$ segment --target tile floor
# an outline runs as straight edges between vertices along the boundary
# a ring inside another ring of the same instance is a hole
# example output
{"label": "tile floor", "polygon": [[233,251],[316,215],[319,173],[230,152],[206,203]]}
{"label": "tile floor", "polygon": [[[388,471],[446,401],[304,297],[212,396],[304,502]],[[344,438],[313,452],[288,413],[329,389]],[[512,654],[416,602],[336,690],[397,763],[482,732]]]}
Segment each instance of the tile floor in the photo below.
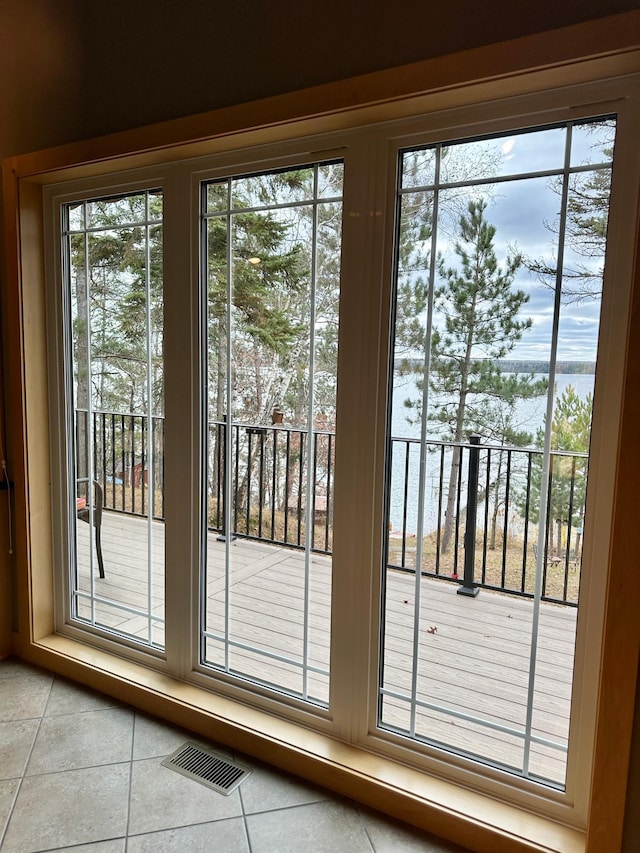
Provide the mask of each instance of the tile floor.
{"label": "tile floor", "polygon": [[162,760],[186,740],[204,741],[184,731],[58,677],[14,660],[0,661],[0,850],[4,853],[35,853],[39,851],[72,850],[82,853],[200,853],[418,853],[462,853],[460,849],[246,757],[227,755],[249,765],[253,771],[230,796],[223,796],[160,765]]}

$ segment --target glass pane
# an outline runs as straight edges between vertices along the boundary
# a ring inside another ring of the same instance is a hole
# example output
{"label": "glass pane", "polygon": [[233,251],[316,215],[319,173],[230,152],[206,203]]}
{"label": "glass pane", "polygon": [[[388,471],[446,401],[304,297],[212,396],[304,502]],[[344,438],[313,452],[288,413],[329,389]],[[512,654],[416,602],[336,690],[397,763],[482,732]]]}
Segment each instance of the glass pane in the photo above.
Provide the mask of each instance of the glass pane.
{"label": "glass pane", "polygon": [[471,182],[480,178],[499,177],[556,169],[563,164],[566,141],[566,127],[537,131],[528,131],[502,136],[458,143],[444,147],[440,168],[440,183],[466,181]]}
{"label": "glass pane", "polygon": [[[379,727],[446,748],[553,786],[564,787],[590,434],[607,222],[613,125],[608,120],[402,152],[398,194],[398,220],[387,491],[387,563],[383,579],[383,622]],[[574,156],[601,165],[583,172],[566,167],[565,147],[571,130]]]}
{"label": "glass pane", "polygon": [[129,224],[144,223],[147,218],[147,193],[128,195],[113,198],[96,200],[88,202],[86,206],[89,227],[96,228],[106,228]]}
{"label": "glass pane", "polygon": [[571,147],[571,166],[578,166],[611,162],[613,158],[613,149],[616,124],[615,119],[610,118],[595,121],[582,123],[573,125]]}
{"label": "glass pane", "polygon": [[435,181],[436,150],[432,148],[406,152],[402,158],[401,181],[401,187],[408,188],[423,186],[431,186]]}
{"label": "glass pane", "polygon": [[85,205],[83,201],[82,203],[68,205],[67,208],[69,227],[69,231],[82,231],[84,227]]}
{"label": "glass pane", "polygon": [[315,173],[313,169],[306,168],[280,172],[269,173],[234,179],[232,183],[232,204],[234,209],[243,208],[266,207],[313,199]]}
{"label": "glass pane", "polygon": [[207,323],[208,429],[206,525],[202,617],[204,664],[317,704],[328,705],[333,481],[334,474],[337,343],[342,215],[342,164],[330,163],[230,180],[234,211],[218,216],[211,205],[212,183],[205,186],[206,208],[203,225],[207,251]]}
{"label": "glass pane", "polygon": [[337,162],[333,163],[321,164],[318,167],[318,197],[326,199],[333,198],[340,198],[342,195],[342,189],[344,177],[344,166],[342,162]]}
{"label": "glass pane", "polygon": [[[69,510],[75,526],[72,567],[72,617],[151,646],[164,646],[164,482],[163,305],[161,195],[156,191],[86,204],[92,210],[92,230],[72,234],[67,240],[71,340],[69,355],[69,419],[72,424],[74,453]],[[73,206],[68,217],[78,229],[83,225]]]}
{"label": "glass pane", "polygon": [[207,202],[206,206],[207,212],[213,213],[214,212],[227,210],[229,206],[229,184],[227,180],[221,181],[207,185]]}

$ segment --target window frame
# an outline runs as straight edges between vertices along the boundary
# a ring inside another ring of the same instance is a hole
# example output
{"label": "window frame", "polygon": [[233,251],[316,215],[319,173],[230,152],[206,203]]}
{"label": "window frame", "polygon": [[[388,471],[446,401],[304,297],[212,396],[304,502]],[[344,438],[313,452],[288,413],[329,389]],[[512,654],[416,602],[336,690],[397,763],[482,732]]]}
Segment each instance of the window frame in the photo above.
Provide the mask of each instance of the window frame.
{"label": "window frame", "polygon": [[[10,252],[9,269],[10,278],[20,284],[10,294],[10,309],[22,322],[10,341],[18,344],[18,367],[12,363],[12,377],[20,389],[20,398],[24,393],[24,413],[21,409],[15,416],[18,424],[28,419],[33,423],[34,414],[47,411],[41,388],[34,381],[43,358],[42,346],[43,310],[41,286],[42,272],[38,258],[29,257],[26,248],[42,242],[42,227],[38,206],[42,183],[47,181],[37,175],[53,163],[61,165],[55,157],[38,161],[41,165],[34,171],[34,162],[28,158],[17,165],[21,191],[18,201],[15,164],[5,166],[5,173],[8,177],[9,189],[5,197],[6,211],[15,213],[19,202],[22,243],[22,251],[18,246],[16,223],[9,223],[7,240]],[[159,685],[152,687],[152,679],[138,678],[138,689],[132,681],[123,689],[127,668],[119,668],[117,664],[110,665],[99,655],[87,655],[82,663],[83,656],[79,650],[53,636],[49,587],[40,592],[36,590],[35,579],[39,576],[50,577],[50,561],[48,554],[49,533],[46,522],[36,537],[30,535],[28,517],[20,516],[19,521],[19,532],[24,535],[24,551],[21,555],[22,564],[27,567],[26,578],[19,583],[19,615],[22,623],[18,648],[30,659],[46,663],[61,671],[78,675],[117,692],[124,689],[125,695],[135,695],[142,706],[153,706],[149,698],[152,692],[158,700],[158,706],[168,710],[171,703],[158,696],[162,689]],[[33,426],[25,441],[25,449],[29,449],[29,459],[25,456],[24,485],[18,487],[16,495],[25,509],[46,514],[48,503],[46,483],[38,471],[40,458],[46,458],[48,453],[42,446],[42,434]],[[613,675],[620,672],[611,659],[612,651],[624,636],[633,641],[637,652],[637,633],[632,618],[618,594],[606,615],[604,656],[607,667],[605,683],[613,683]],[[480,816],[481,812],[470,809],[466,821],[459,812],[454,824],[457,829],[457,839],[470,844],[471,838],[490,840],[494,833]],[[391,806],[398,814],[423,822],[405,801],[400,793],[395,793]],[[370,308],[362,319],[360,329],[361,339],[365,339],[372,329],[380,330],[379,319]],[[370,770],[369,799],[375,800],[373,789],[386,778],[386,784],[393,786],[383,766],[375,770]],[[436,816],[437,797],[432,793],[431,808],[426,809],[432,822],[428,825],[436,831],[446,831],[446,826]],[[602,751],[605,740],[602,728],[598,730],[599,752],[596,756],[596,765],[603,763]],[[612,621],[617,613],[627,614],[620,629],[616,631]],[[615,356],[613,369],[623,367],[626,356],[624,352]],[[615,515],[613,521],[614,534],[622,531],[622,516]],[[614,577],[620,576],[620,568],[605,578],[611,595]],[[636,678],[627,676],[623,683],[627,694],[631,692]],[[370,377],[378,371],[369,365],[361,365],[362,374]],[[90,674],[101,669],[105,674],[112,671],[113,679],[94,677]],[[612,549],[624,556],[624,543],[632,541],[623,537],[621,545]],[[613,710],[610,705],[605,710],[605,722],[614,718]],[[361,636],[359,640],[359,653],[366,651],[367,640]],[[376,546],[367,542],[364,550],[369,554],[376,553]],[[170,713],[184,719],[184,713],[176,706]],[[523,839],[523,830],[517,830],[512,822],[511,832]],[[615,471],[608,473],[610,487],[614,487]],[[25,585],[27,577],[33,585],[33,596]],[[623,721],[628,741],[629,715]],[[273,733],[264,734],[270,727],[265,724],[263,735],[273,741]],[[450,801],[448,809],[450,817],[456,810]],[[628,229],[635,235],[635,217]],[[628,419],[622,422],[623,431],[630,428]],[[622,488],[632,495],[630,487],[623,481]],[[617,444],[614,451],[617,459],[622,448]],[[374,505],[372,513],[374,528],[377,510]],[[617,385],[622,386],[624,377],[621,371]],[[471,825],[480,835],[469,835]],[[600,687],[599,697],[602,703],[604,686]],[[349,492],[346,488],[342,499],[346,502]],[[70,151],[67,155],[68,162],[74,162]],[[169,697],[170,687],[165,684],[164,689]],[[499,823],[496,809],[492,819]],[[371,227],[374,232],[379,223],[375,221]],[[182,694],[182,704],[190,694]],[[577,836],[572,836],[576,844],[580,843]],[[287,764],[282,756],[279,763]],[[254,751],[261,751],[254,743]],[[486,807],[486,801],[482,797],[482,805]],[[637,359],[638,355],[632,350],[633,357]],[[629,268],[632,258],[627,258]],[[28,321],[35,321],[31,328]],[[375,394],[376,399],[381,399],[381,395]],[[597,836],[590,832],[590,839]],[[21,360],[24,352],[24,368]],[[245,743],[253,743],[250,737]],[[609,767],[609,779],[613,778]],[[537,823],[533,819],[531,829]],[[605,561],[609,562],[609,552]],[[332,756],[335,762],[337,753]]]}
{"label": "window frame", "polygon": [[[622,293],[616,279],[631,283],[630,248],[634,232],[628,225],[633,213],[633,200],[620,191],[625,180],[638,182],[638,167],[633,165],[632,140],[637,132],[639,96],[636,80],[635,94],[623,105],[614,90],[599,85],[579,93],[563,108],[556,101],[561,92],[551,93],[549,108],[534,109],[527,115],[522,109],[528,99],[519,99],[510,115],[491,116],[494,110],[504,108],[504,103],[449,112],[444,133],[440,127],[426,128],[421,118],[398,121],[387,139],[380,139],[380,159],[387,157],[387,191],[379,206],[393,212],[399,150],[412,146],[477,137],[480,126],[483,133],[500,133],[527,127],[539,127],[559,121],[578,120],[601,114],[616,113],[618,131],[612,179],[611,201],[592,428],[587,506],[586,535],[583,547],[583,568],[573,681],[567,774],[565,792],[544,791],[552,815],[585,826],[588,812],[588,793],[583,780],[592,778],[592,747],[597,709],[597,673],[587,663],[600,657],[598,646],[604,620],[606,577],[590,567],[605,564],[612,545],[611,529],[595,536],[596,518],[610,518],[613,512],[613,478],[623,390],[619,369],[622,359],[621,344],[625,335],[630,293]],[[369,719],[361,724],[361,742],[370,749],[390,755],[396,745],[398,756],[404,752],[406,761],[417,764],[405,751],[403,737],[376,731],[377,704],[376,687],[373,678],[369,686]],[[379,355],[378,442],[376,453],[378,468],[377,484],[381,483],[385,452],[383,423],[385,419],[389,356],[383,346]],[[393,271],[392,266],[395,223],[390,215],[381,238],[385,247],[385,279],[381,328],[389,329]],[[463,762],[449,754],[443,763],[437,749],[413,744],[413,751],[425,757],[432,772],[446,773],[450,778],[460,771],[459,782],[468,784]],[[510,785],[499,771],[482,770],[505,795],[522,803],[522,796],[540,789],[517,777]],[[369,668],[372,673],[379,654],[379,626],[375,621],[371,624]],[[376,537],[375,553],[383,554],[382,532],[384,525],[379,522],[371,533]],[[380,575],[373,578],[372,613],[380,593]],[[375,516],[382,518],[383,508],[378,491]],[[482,117],[480,123],[472,122],[474,112]],[[439,115],[430,116],[437,126]]]}
{"label": "window frame", "polygon": [[[50,238],[45,243],[45,264],[50,271],[47,283],[47,315],[50,329],[62,330],[57,338],[51,332],[47,337],[50,371],[48,376],[49,404],[51,414],[49,439],[52,462],[51,503],[54,563],[60,566],[69,566],[75,547],[73,542],[74,520],[70,515],[71,498],[68,488],[68,472],[75,470],[74,447],[65,440],[74,426],[69,420],[65,402],[67,390],[69,366],[64,359],[70,345],[68,324],[70,319],[66,306],[68,298],[63,270],[64,265],[62,207],[72,202],[154,189],[163,189],[160,180],[153,181],[158,172],[156,168],[150,173],[146,171],[119,176],[114,184],[99,179],[63,190],[64,185],[51,187],[49,192],[45,193],[44,227]],[[68,573],[56,571],[53,575],[54,591],[54,622],[57,631],[62,631],[81,641],[89,634],[99,646],[116,653],[122,644],[135,659],[162,668],[166,666],[166,651],[151,647],[141,648],[139,644],[122,637],[115,641],[108,631],[73,621],[70,613],[71,581]]]}
{"label": "window frame", "polygon": [[[206,452],[207,438],[203,432],[204,418],[200,413],[206,411],[207,403],[202,391],[205,386],[206,370],[203,357],[197,353],[206,351],[200,339],[206,324],[199,310],[203,303],[201,291],[205,286],[201,247],[202,187],[206,183],[231,176],[236,177],[337,159],[343,160],[346,175],[348,160],[353,156],[348,146],[354,135],[349,132],[288,140],[273,146],[250,147],[239,153],[232,150],[193,162],[187,161],[181,165],[189,172],[190,192],[190,220],[193,224],[192,243],[192,298],[193,306],[190,338],[193,349],[193,368],[196,378],[192,388],[192,405],[197,418],[193,427],[195,439],[198,473],[205,469],[199,451]],[[330,677],[329,706],[325,707],[283,693],[280,697],[266,686],[228,675],[200,662],[198,651],[200,647],[200,606],[197,596],[193,595],[189,604],[191,613],[190,658],[183,661],[184,673],[191,683],[210,689],[214,673],[219,689],[229,696],[245,702],[249,701],[266,710],[284,715],[305,725],[310,725],[328,733],[335,730],[333,677]],[[200,589],[200,563],[204,566],[204,559],[192,562],[191,589]],[[347,205],[351,202],[343,190],[342,206],[343,222],[348,218]],[[191,495],[199,508],[203,507],[200,487]],[[336,598],[336,573],[332,575],[332,607]],[[336,655],[331,650],[330,673],[334,672]],[[199,527],[193,547],[201,550]],[[342,345],[341,337],[338,352],[339,364]],[[341,304],[344,279],[341,275]]]}
{"label": "window frame", "polygon": [[[364,748],[377,751],[395,758],[401,755],[418,769],[430,769],[447,774],[453,769],[463,784],[470,784],[470,777],[486,777],[488,792],[500,791],[503,797],[521,799],[533,793],[548,803],[550,813],[579,825],[586,821],[586,806],[576,784],[576,778],[588,778],[591,769],[588,762],[577,770],[575,756],[590,755],[590,750],[584,747],[590,735],[576,732],[576,718],[572,712],[566,788],[564,792],[509,774],[487,765],[416,742],[409,743],[403,737],[378,728],[376,723],[378,658],[379,653],[381,573],[374,568],[382,562],[382,525],[374,521],[383,514],[383,476],[377,475],[372,485],[373,509],[364,509],[350,534],[357,539],[376,542],[371,559],[348,564],[338,548],[334,555],[334,581],[333,602],[347,600],[354,607],[354,597],[345,591],[341,582],[351,572],[358,577],[361,588],[372,590],[370,611],[357,621],[347,618],[351,628],[339,626],[344,646],[332,640],[332,666],[343,668],[342,683],[352,679],[354,672],[364,670],[368,673],[366,692],[352,696],[356,705],[348,707],[338,689],[332,689],[330,706],[327,710],[285,695],[281,696],[264,686],[243,681],[200,663],[198,658],[200,622],[200,597],[195,591],[201,589],[201,559],[191,559],[191,582],[167,602],[166,620],[175,626],[172,632],[178,648],[191,647],[191,659],[182,662],[178,676],[209,689],[213,687],[224,694],[259,706],[334,734],[334,718],[341,733],[353,728],[355,718],[360,718],[360,730],[358,741]],[[499,103],[491,105],[499,117],[488,120],[486,107],[471,107],[445,115],[444,124],[440,113],[433,114],[427,122],[418,117],[382,126],[366,127],[349,135],[317,140],[295,139],[283,147],[282,144],[244,151],[239,159],[233,150],[222,156],[215,156],[209,161],[184,162],[167,166],[159,184],[153,174],[115,175],[115,186],[103,175],[98,182],[90,180],[81,187],[74,186],[70,197],[65,191],[65,185],[55,185],[45,191],[45,209],[54,222],[61,222],[61,206],[75,200],[103,195],[115,196],[126,186],[140,190],[153,186],[161,188],[173,175],[176,196],[188,192],[190,187],[193,194],[191,223],[201,222],[201,186],[207,182],[232,175],[253,174],[258,168],[265,171],[284,166],[291,168],[309,161],[308,151],[327,143],[329,154],[341,149],[345,157],[345,184],[350,176],[352,159],[349,144],[353,139],[364,148],[380,148],[379,162],[386,161],[387,167],[370,179],[378,188],[378,196],[387,200],[386,204],[380,202],[381,214],[378,218],[384,232],[382,242],[385,248],[382,261],[387,272],[390,268],[395,230],[394,213],[397,205],[387,203],[396,192],[398,152],[410,146],[476,137],[480,128],[486,133],[498,133],[534,125],[541,127],[563,119],[592,116],[594,97],[603,94],[589,88],[580,94],[586,107],[573,104],[570,110],[553,105],[547,110],[544,106],[545,96],[530,96],[509,104]],[[379,375],[384,381],[383,391],[378,387],[378,399],[374,400],[374,383],[366,385],[360,378],[356,383],[353,354],[347,362],[340,350],[338,371],[339,383],[347,386],[347,394],[342,397],[342,406],[361,388],[367,402],[360,406],[360,422],[356,433],[361,437],[370,432],[372,423],[379,441],[374,454],[381,461],[384,457],[384,424],[386,417],[387,380],[389,359],[387,343],[389,337],[391,282],[386,271],[381,290],[363,288],[371,302],[380,312],[382,333],[377,340],[371,339],[359,355],[360,361],[370,359],[379,363]],[[116,651],[121,643],[123,655],[131,648],[133,655],[149,655],[148,665],[153,665],[152,658],[160,658],[159,666],[170,674],[178,675],[168,658],[175,653],[172,647],[158,654],[151,649],[140,650],[136,644],[125,639],[113,641],[107,632],[71,623],[68,608],[69,585],[56,577],[58,584],[56,600],[58,606],[56,628],[59,633],[82,639],[85,630],[93,635],[97,645]],[[201,394],[204,383],[204,371],[199,354],[203,339],[201,311],[201,293],[203,272],[200,268],[201,249],[198,242],[197,256],[191,258],[190,267],[198,273],[193,279],[190,296],[191,312],[191,325],[189,332],[191,368],[196,380],[191,386],[191,394],[197,399],[188,401],[188,410],[204,411],[206,403]],[[178,449],[169,437],[166,452],[166,490],[168,494],[179,489],[184,470],[192,470],[191,507],[202,507],[201,484],[202,461],[197,469],[185,468]],[[175,348],[178,335],[169,328],[169,341],[166,356],[167,390],[165,396],[166,418],[183,437],[188,417],[176,422],[180,409],[172,399],[180,382],[174,366],[179,355]],[[168,537],[177,536],[176,550],[180,549],[183,557],[171,566],[165,558],[167,584],[178,590],[179,585],[171,576],[172,572],[183,572],[185,543],[190,541],[188,531],[193,526],[183,512],[178,521],[168,506],[166,526]],[[612,448],[613,444],[600,441],[604,411],[613,412],[620,406],[614,399],[605,409],[599,403],[601,387],[607,387],[610,398],[615,384],[607,381],[606,371],[599,365],[596,382],[596,405],[594,411],[594,427],[595,441],[601,448],[600,455],[608,459],[611,468],[611,452],[606,453],[606,447]],[[338,452],[336,496],[347,478],[359,483],[372,460],[362,456],[354,466],[341,447]],[[576,638],[576,648],[581,648],[591,634],[600,635],[602,616],[588,600],[580,606],[581,613],[585,608],[590,616],[580,618],[582,627]],[[598,456],[590,473],[588,511],[593,517],[592,496],[597,495],[597,515],[611,514],[607,501],[612,499],[599,485],[597,470],[602,467]],[[54,485],[53,504],[62,519],[62,532],[70,529],[70,519],[64,515],[70,504],[62,471],[54,470],[52,481]],[[187,233],[181,236],[181,247],[171,233],[165,243],[165,257],[183,257],[180,279],[184,280],[188,272],[184,241]],[[369,630],[368,645],[372,652],[367,662],[344,654],[343,649],[361,646],[363,641],[358,635],[360,625]],[[367,239],[353,232],[343,241],[343,256],[347,258],[355,254],[349,241],[350,235],[364,243],[364,257],[370,256],[377,237],[371,233]],[[58,435],[52,430],[52,455],[62,452],[67,471],[70,464],[69,454],[64,452],[69,426],[65,423],[65,431]],[[196,425],[190,424],[192,439],[199,459],[206,445],[200,416]],[[350,195],[346,188],[344,203],[345,219],[364,209],[363,200]],[[585,686],[579,678],[573,687],[572,709],[580,708],[584,719],[585,699]],[[173,610],[183,613],[190,609],[190,642],[184,637],[178,637],[178,626],[182,621]],[[341,342],[351,337],[357,318],[347,312],[346,323],[341,311]],[[69,561],[64,534],[56,537],[60,547],[59,566],[68,566]],[[52,328],[60,324],[63,309],[58,298],[51,306]],[[588,535],[584,545],[584,567],[588,572],[594,537]],[[49,293],[63,297],[64,282],[57,278],[49,284]],[[64,403],[53,393],[51,403],[61,422],[64,418]],[[52,348],[60,360],[56,370],[65,372],[63,347],[57,347],[52,341]],[[610,284],[613,273],[608,262],[605,289],[611,303],[614,294]],[[625,128],[624,110],[618,116],[620,138],[629,138],[629,130]],[[177,288],[178,278],[170,276],[164,280],[166,293]],[[617,287],[616,300],[623,300],[622,308],[616,307],[616,315],[625,316],[624,293]],[[610,415],[607,420],[609,436],[617,434],[618,423]],[[201,554],[202,544],[189,542],[191,555]],[[163,207],[170,221],[175,215],[169,199]],[[358,709],[366,705],[369,711],[366,727]],[[602,103],[602,112],[607,113],[617,104],[606,101]],[[60,245],[60,235],[53,228],[51,243]],[[360,490],[356,497],[357,506],[362,506],[365,492]],[[340,536],[342,517],[336,514],[335,522]],[[616,214],[614,209],[610,231],[616,232]],[[585,707],[593,709],[593,688]],[[338,432],[342,444],[343,433],[339,431],[342,411],[338,411]],[[567,812],[567,804],[574,802],[574,813]],[[343,286],[352,287],[353,283],[343,278]],[[608,534],[601,546],[609,549]],[[58,393],[64,387],[64,379],[57,384]],[[616,334],[611,341],[621,341],[621,334]],[[587,534],[596,525],[586,524]],[[336,702],[340,710],[336,718]],[[184,207],[186,201],[181,199],[180,206]],[[369,697],[366,703],[362,701],[365,695]],[[189,235],[192,245],[196,239]],[[282,147],[290,150],[283,154]],[[166,314],[173,319],[171,311]],[[199,226],[196,233],[202,234]],[[343,613],[339,618],[347,619]]]}

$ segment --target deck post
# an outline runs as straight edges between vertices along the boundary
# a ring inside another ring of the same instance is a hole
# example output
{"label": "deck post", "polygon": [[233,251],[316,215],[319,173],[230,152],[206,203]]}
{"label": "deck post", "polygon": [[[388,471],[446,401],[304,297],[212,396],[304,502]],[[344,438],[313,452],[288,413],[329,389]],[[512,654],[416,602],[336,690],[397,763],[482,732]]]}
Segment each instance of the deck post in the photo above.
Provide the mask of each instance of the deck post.
{"label": "deck post", "polygon": [[[222,432],[222,464],[218,469],[218,478],[222,477],[222,521],[220,533],[216,538],[218,542],[225,542],[227,533],[226,528],[227,504],[227,482],[226,478],[227,474],[226,454],[227,442],[227,415],[225,412],[222,416],[224,423]],[[232,528],[230,535],[230,541],[235,541],[236,537]],[[231,434],[231,444],[233,447],[233,439]]]}
{"label": "deck post", "polygon": [[463,584],[457,590],[457,594],[473,597],[477,596],[479,590],[474,581],[475,546],[479,463],[480,450],[478,446],[480,442],[480,435],[470,435],[467,498],[466,523],[465,527],[464,544],[465,553],[464,558],[464,567]]}

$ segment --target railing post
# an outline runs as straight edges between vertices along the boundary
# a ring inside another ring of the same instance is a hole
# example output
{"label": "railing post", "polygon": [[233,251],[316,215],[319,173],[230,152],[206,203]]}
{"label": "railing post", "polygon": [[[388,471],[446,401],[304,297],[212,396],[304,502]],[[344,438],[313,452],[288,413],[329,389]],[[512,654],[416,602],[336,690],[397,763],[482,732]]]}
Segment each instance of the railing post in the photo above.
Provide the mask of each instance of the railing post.
{"label": "railing post", "polygon": [[463,584],[457,590],[457,594],[473,597],[477,595],[479,590],[474,581],[475,546],[479,463],[480,450],[478,446],[480,442],[480,435],[470,435],[468,476],[466,522],[464,540],[464,546],[465,550]]}
{"label": "railing post", "polygon": [[[222,521],[220,533],[215,539],[219,542],[225,542],[227,533],[226,529],[227,511],[227,464],[226,460],[227,438],[227,413],[223,414],[224,427],[222,431],[223,438],[222,443],[223,450],[222,457],[222,473],[218,467],[218,477],[222,476]],[[232,529],[230,532],[230,541],[235,541],[235,537],[232,524]],[[231,444],[233,447],[233,438],[231,434]]]}

